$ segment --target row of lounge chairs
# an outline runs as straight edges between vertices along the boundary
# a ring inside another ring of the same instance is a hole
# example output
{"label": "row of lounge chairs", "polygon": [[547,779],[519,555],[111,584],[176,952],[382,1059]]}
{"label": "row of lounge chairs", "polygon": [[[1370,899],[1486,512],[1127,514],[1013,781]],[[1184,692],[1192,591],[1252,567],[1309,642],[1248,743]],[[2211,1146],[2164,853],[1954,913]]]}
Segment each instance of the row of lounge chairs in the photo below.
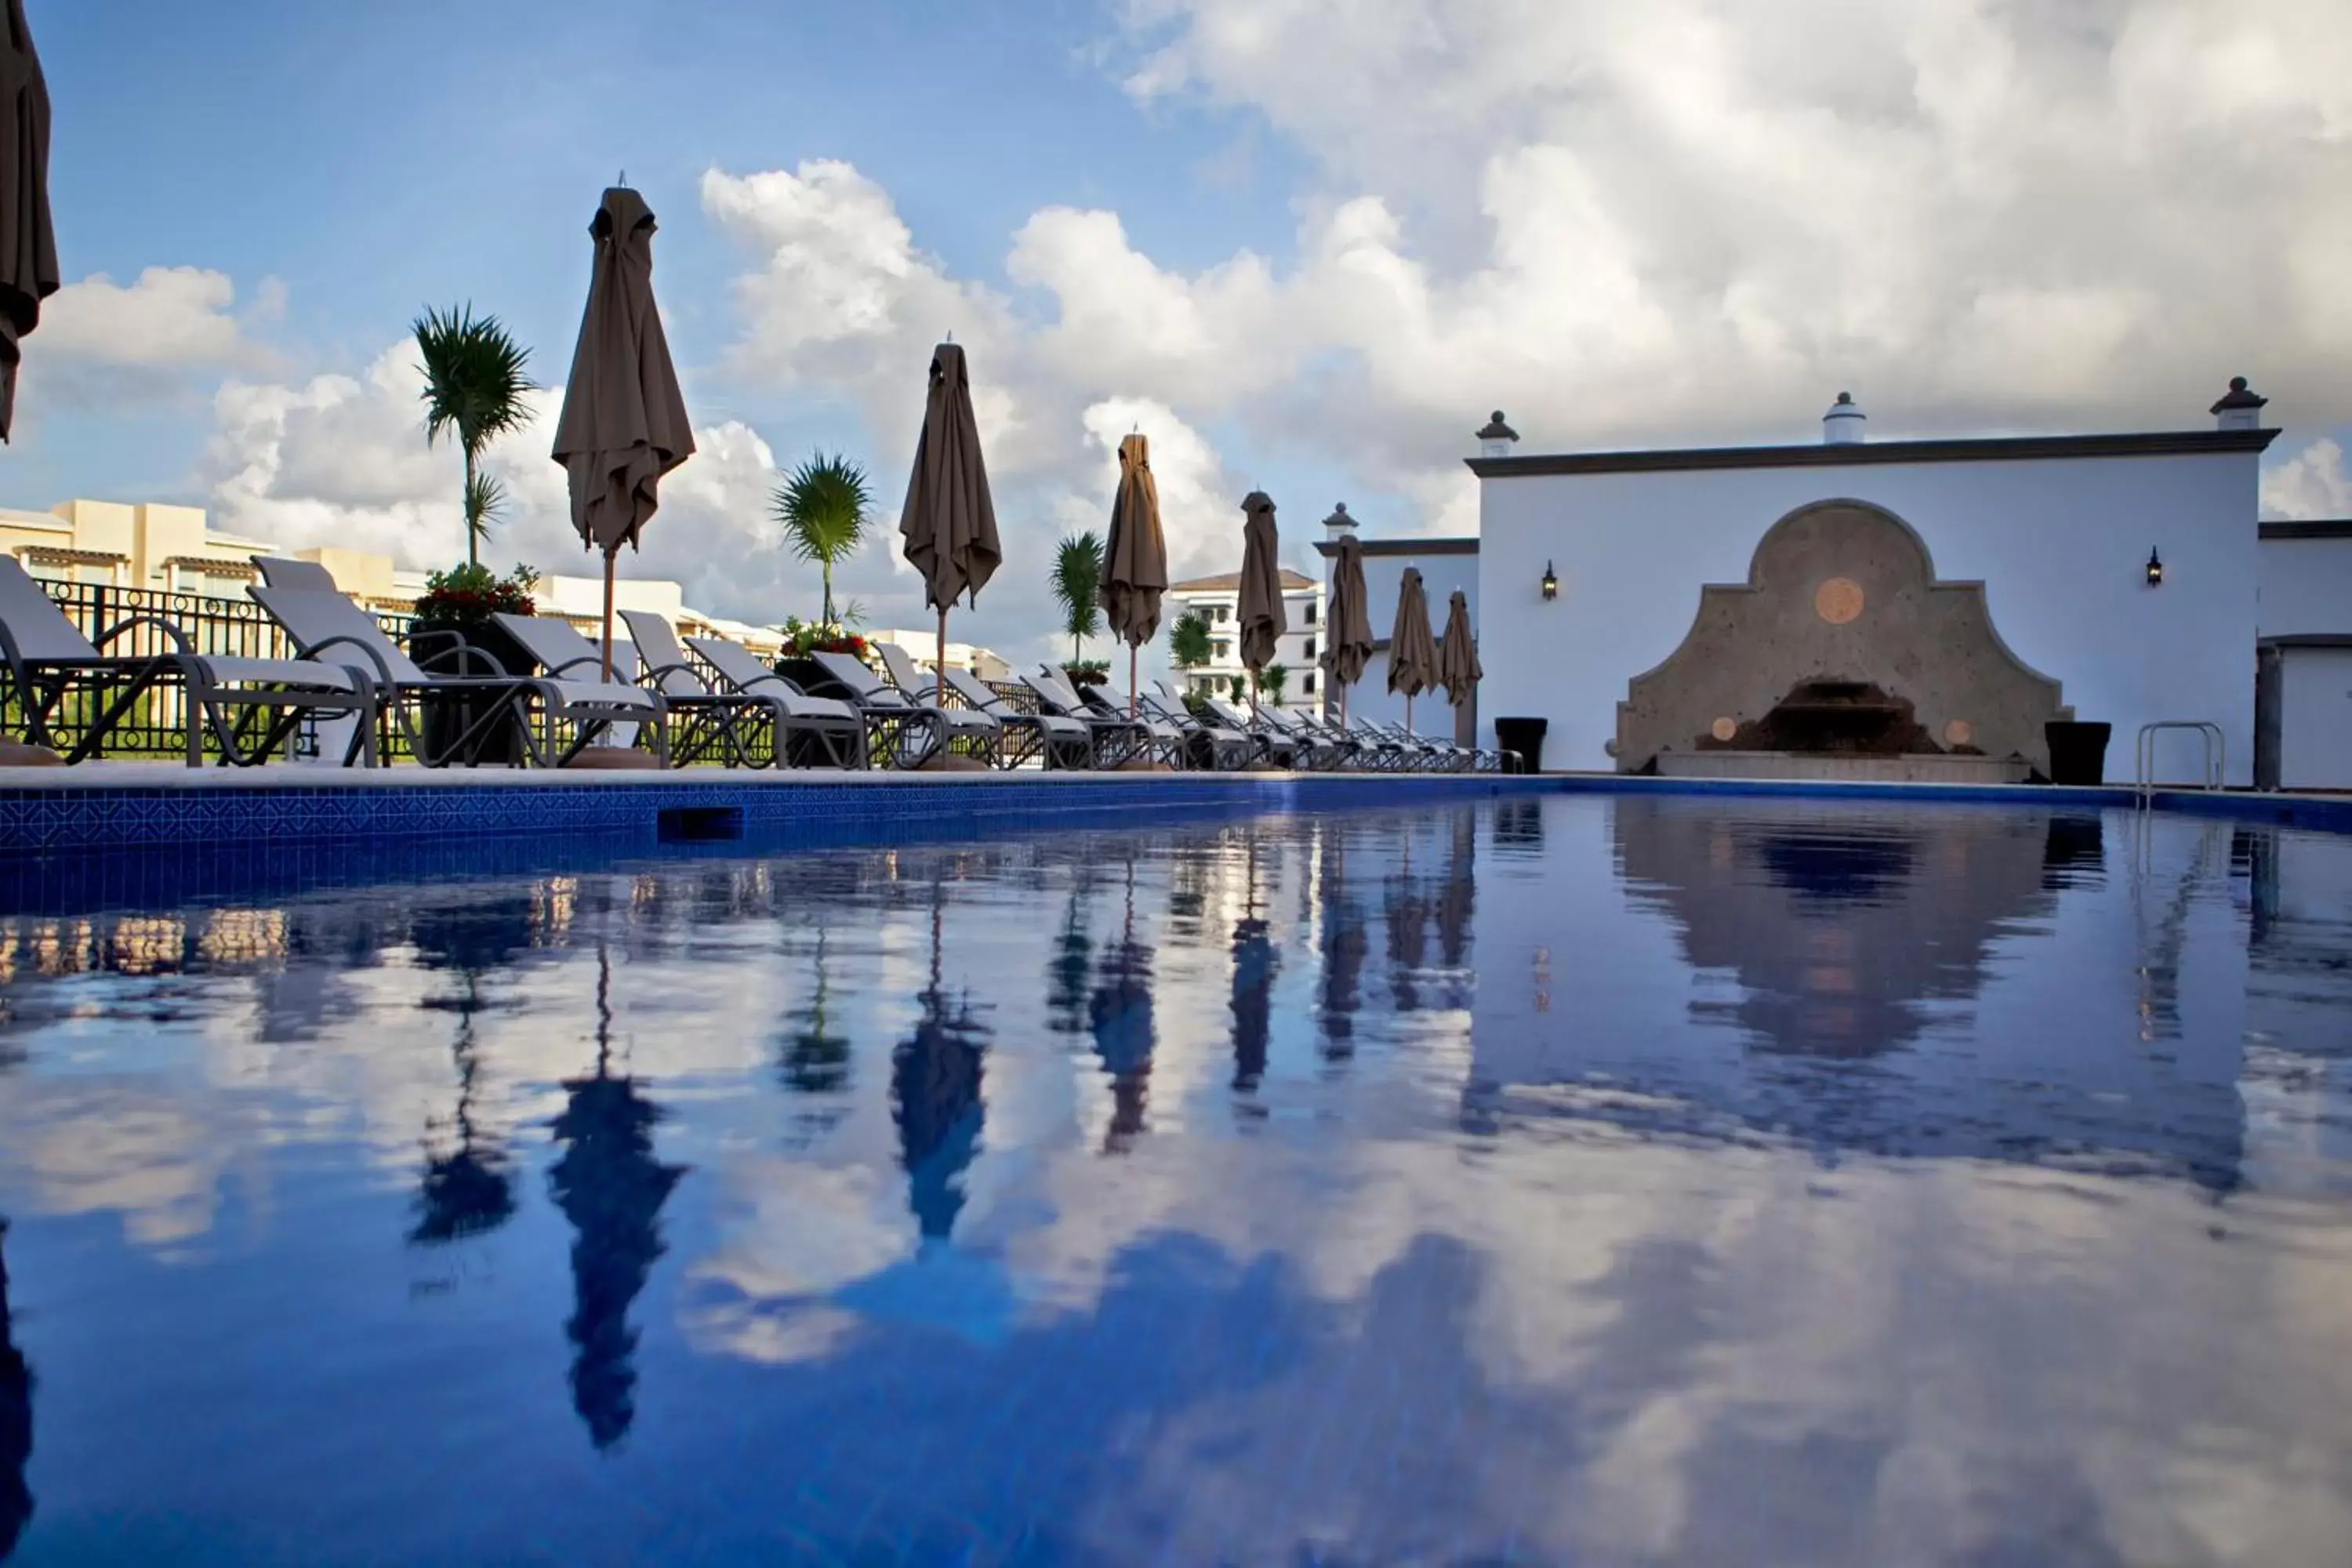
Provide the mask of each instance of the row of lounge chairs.
{"label": "row of lounge chairs", "polygon": [[[743,647],[718,637],[685,637],[656,614],[622,611],[630,647],[615,646],[609,679],[603,652],[564,619],[499,616],[499,625],[539,668],[530,676],[506,671],[472,647],[421,658],[404,649],[314,562],[260,560],[261,584],[248,591],[301,656],[289,660],[203,656],[170,624],[140,616],[88,639],[12,558],[0,557],[0,649],[29,741],[47,747],[55,727],[81,732],[68,762],[96,754],[118,725],[159,687],[183,692],[187,763],[200,766],[209,730],[226,763],[256,764],[310,725],[328,761],[373,765],[380,724],[397,730],[410,754],[430,766],[463,760],[490,735],[522,735],[523,761],[543,766],[568,764],[592,747],[646,745],[656,765],[889,767],[1311,769],[1391,772],[1498,771],[1503,758],[1358,719],[1344,725],[1275,708],[1246,714],[1214,700],[1195,710],[1163,684],[1134,695],[1103,684],[1078,690],[1060,669],[1045,664],[1020,677],[1035,710],[1019,707],[964,670],[946,671],[947,704],[937,700],[940,679],[896,646],[881,645],[882,674],[846,654],[814,654],[822,689],[795,685]],[[106,648],[141,626],[151,627],[165,651],[136,658],[110,655]],[[420,718],[436,699],[451,703],[463,722],[434,732]],[[73,723],[60,725],[60,708],[79,692]]]}

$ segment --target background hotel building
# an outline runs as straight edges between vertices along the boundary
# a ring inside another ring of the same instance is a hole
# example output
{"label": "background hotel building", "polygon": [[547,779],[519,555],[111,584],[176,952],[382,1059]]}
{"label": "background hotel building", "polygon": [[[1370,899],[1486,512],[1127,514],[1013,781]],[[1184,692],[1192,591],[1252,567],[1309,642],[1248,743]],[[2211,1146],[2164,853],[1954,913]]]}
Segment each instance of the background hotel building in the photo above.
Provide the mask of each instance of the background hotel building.
{"label": "background hotel building", "polygon": [[[1239,657],[1237,613],[1239,575],[1238,572],[1174,583],[1166,592],[1160,639],[1164,647],[1167,628],[1186,613],[1200,613],[1209,623],[1211,658],[1207,665],[1177,673],[1190,689],[1231,697],[1232,682],[1246,673]],[[1287,668],[1284,704],[1319,710],[1324,681],[1315,664],[1323,648],[1320,583],[1286,568],[1280,574],[1288,631],[1278,642],[1275,662]],[[1114,662],[1119,680],[1125,679],[1123,654]]]}
{"label": "background hotel building", "polygon": [[[389,556],[331,546],[286,551],[272,542],[215,531],[202,509],[151,503],[132,504],[77,499],[44,513],[0,508],[0,550],[19,559],[30,575],[44,581],[247,602],[246,587],[258,580],[254,558],[284,555],[321,563],[349,595],[370,609],[398,614],[409,611],[425,589],[426,574],[397,568]],[[767,657],[782,646],[773,630],[706,614],[685,606],[679,584],[665,580],[623,579],[617,585],[616,607],[656,612],[688,634],[725,636]],[[539,577],[533,590],[542,614],[561,615],[593,637],[602,626],[602,579],[556,575]]]}

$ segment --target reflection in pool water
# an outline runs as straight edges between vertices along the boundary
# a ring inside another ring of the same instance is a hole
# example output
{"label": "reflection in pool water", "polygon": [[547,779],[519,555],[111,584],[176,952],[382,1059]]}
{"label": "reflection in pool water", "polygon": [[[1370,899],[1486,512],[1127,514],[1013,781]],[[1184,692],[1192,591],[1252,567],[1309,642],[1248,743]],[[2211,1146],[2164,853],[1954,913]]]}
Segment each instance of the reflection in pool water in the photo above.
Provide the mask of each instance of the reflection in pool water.
{"label": "reflection in pool water", "polygon": [[2165,817],[1564,796],[1402,815],[1318,816],[765,858],[708,847],[611,870],[386,887],[326,865],[307,892],[124,901],[59,877],[0,936],[0,1553],[15,1562],[829,1562],[2324,1563],[2352,1535],[2352,842]]}

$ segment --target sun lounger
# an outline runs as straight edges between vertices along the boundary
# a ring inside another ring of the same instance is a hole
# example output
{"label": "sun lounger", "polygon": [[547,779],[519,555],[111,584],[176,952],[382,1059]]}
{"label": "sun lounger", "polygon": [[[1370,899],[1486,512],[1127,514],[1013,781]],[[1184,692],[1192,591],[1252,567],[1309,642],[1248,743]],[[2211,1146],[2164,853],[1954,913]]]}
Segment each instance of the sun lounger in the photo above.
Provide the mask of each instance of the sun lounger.
{"label": "sun lounger", "polygon": [[[658,722],[659,708],[641,690],[591,681],[507,675],[478,650],[459,647],[422,664],[398,647],[373,616],[340,593],[255,586],[247,590],[306,658],[356,672],[373,684],[380,710],[399,726],[418,763],[430,768],[447,765],[500,726],[510,722],[520,727],[527,761],[551,766],[567,759],[618,718]],[[411,706],[438,694],[478,697],[479,707],[466,728],[437,755],[428,744]],[[545,722],[572,721],[580,731],[571,746],[559,753],[536,732],[529,719],[535,701]],[[428,669],[427,664],[457,666],[450,670]]]}
{"label": "sun lounger", "polygon": [[[1151,723],[1154,749],[1168,751],[1176,765],[1230,772],[1246,767],[1256,748],[1247,734],[1199,719],[1179,701],[1163,700],[1157,693],[1138,690],[1133,695],[1133,710]],[[1130,693],[1107,682],[1090,689],[1085,695],[1113,716],[1123,716],[1130,710]]]}
{"label": "sun lounger", "polygon": [[551,616],[525,616],[503,613],[495,616],[493,620],[541,666],[546,678],[557,682],[595,688],[593,694],[583,689],[571,699],[576,707],[595,706],[609,710],[601,722],[583,723],[583,732],[572,748],[573,754],[594,742],[599,735],[622,747],[634,742],[636,724],[649,725],[655,731],[654,752],[663,766],[670,764],[667,706],[658,693],[630,682],[635,662],[625,648],[614,648],[612,663],[614,680],[604,680],[604,654],[566,621]]}
{"label": "sun lounger", "polygon": [[1127,720],[1123,711],[1115,717],[1081,699],[1063,670],[1050,664],[1042,664],[1034,670],[1022,673],[1020,679],[1038,700],[1042,711],[1086,724],[1090,735],[1092,765],[1097,769],[1114,768],[1146,755],[1150,742],[1150,730],[1143,722]]}
{"label": "sun lounger", "polygon": [[835,652],[818,652],[810,656],[839,694],[868,720],[870,743],[877,759],[898,768],[920,767],[949,753],[959,742],[992,768],[1002,755],[1003,731],[993,715],[968,709],[944,709],[894,688],[854,656]]}
{"label": "sun lounger", "polygon": [[285,558],[255,558],[264,586],[294,591],[341,592],[341,588],[326,567],[320,563]]}
{"label": "sun lounger", "polygon": [[707,755],[722,754],[732,766],[820,765],[848,768],[863,766],[863,723],[845,704],[805,695],[771,672],[748,652],[730,643],[723,646],[740,655],[752,685],[748,689],[730,680],[731,691],[716,691],[691,662],[669,622],[652,611],[622,611],[621,617],[646,667],[640,681],[660,693],[675,721],[686,721],[672,738],[673,762],[681,766]]}
{"label": "sun lounger", "polygon": [[1222,699],[1209,698],[1204,706],[1223,725],[1250,737],[1258,748],[1253,762],[1288,771],[1311,765],[1311,752],[1296,735],[1262,719],[1257,721]]}
{"label": "sun lounger", "polygon": [[1311,713],[1266,706],[1258,710],[1259,722],[1289,739],[1297,749],[1297,765],[1309,771],[1327,772],[1339,771],[1364,765],[1367,750],[1362,743],[1319,722]]}
{"label": "sun lounger", "polygon": [[[0,556],[0,654],[31,744],[50,747],[60,704],[74,692],[88,694],[99,712],[67,754],[68,763],[101,754],[106,742],[151,693],[176,686],[184,695],[185,763],[201,767],[204,731],[209,724],[220,744],[222,762],[241,766],[257,764],[286,742],[307,715],[348,714],[356,718],[342,761],[374,763],[373,689],[341,668],[301,660],[261,659],[199,655],[182,629],[162,616],[131,616],[92,640],[84,636],[14,556]],[[109,655],[105,650],[134,627],[152,627],[170,650],[146,656]],[[257,720],[266,723],[257,742],[247,729]],[[231,710],[242,710],[240,722],[231,723]]]}
{"label": "sun lounger", "polygon": [[[970,672],[951,667],[945,671],[946,686],[968,709],[994,718],[1002,733],[1001,764],[1009,770],[1034,759],[1047,768],[1087,767],[1092,754],[1092,733],[1083,722],[1044,713],[1027,713],[1013,706]],[[937,674],[922,670],[906,648],[887,642],[876,645],[891,681],[902,691],[918,696],[936,689]]]}
{"label": "sun lounger", "polygon": [[857,705],[829,698],[813,696],[775,671],[747,648],[720,637],[687,637],[687,645],[714,670],[734,694],[771,699],[786,707],[796,718],[823,718],[837,733],[840,719],[845,715],[855,729],[847,740],[852,760],[847,765],[861,768],[889,761],[887,745],[877,756],[877,727]]}

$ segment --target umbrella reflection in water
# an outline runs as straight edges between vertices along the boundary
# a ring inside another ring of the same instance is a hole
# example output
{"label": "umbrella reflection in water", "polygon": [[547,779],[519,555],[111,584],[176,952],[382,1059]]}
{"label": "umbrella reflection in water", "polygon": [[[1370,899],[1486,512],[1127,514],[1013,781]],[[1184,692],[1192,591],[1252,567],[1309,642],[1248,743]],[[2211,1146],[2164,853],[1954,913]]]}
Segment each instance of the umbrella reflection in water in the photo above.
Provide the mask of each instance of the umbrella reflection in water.
{"label": "umbrella reflection in water", "polygon": [[1335,1063],[1353,1057],[1353,1016],[1360,1008],[1362,972],[1370,949],[1362,913],[1345,891],[1345,845],[1337,824],[1324,825],[1320,874],[1322,982],[1319,991],[1318,1020],[1324,1042],[1323,1056]]}
{"label": "umbrella reflection in water", "polygon": [[[0,1251],[0,1561],[10,1557],[33,1511],[33,1500],[24,1475],[32,1451],[31,1394],[33,1381],[28,1365],[14,1342],[5,1254]],[[8,1222],[0,1218],[0,1247],[5,1247]]]}
{"label": "umbrella reflection in water", "polygon": [[553,1124],[553,1137],[565,1147],[550,1175],[551,1194],[577,1233],[571,1255],[576,1303],[565,1331],[576,1352],[570,1376],[574,1405],[600,1451],[624,1437],[634,1420],[635,1351],[639,1338],[626,1314],[665,1247],[658,1224],[660,1209],[687,1168],[663,1164],[656,1158],[651,1130],[663,1114],[629,1077],[612,1074],[609,957],[601,939],[598,945],[597,1061],[594,1077],[564,1081],[568,1105]]}
{"label": "umbrella reflection in water", "polygon": [[1089,1014],[1096,1051],[1109,1077],[1113,1105],[1104,1152],[1124,1152],[1143,1131],[1155,1036],[1150,947],[1134,940],[1133,864],[1128,866],[1127,920],[1122,938],[1106,950],[1097,985],[1091,997]]}
{"label": "umbrella reflection in water", "polygon": [[893,1108],[910,1188],[910,1204],[926,1243],[948,1240],[965,1202],[964,1176],[978,1151],[984,1122],[982,1072],[986,1038],[965,995],[950,999],[942,984],[942,912],[936,885],[931,910],[932,951],[929,982],[920,998],[921,1012],[914,1034],[896,1049],[893,1059]]}
{"label": "umbrella reflection in water", "polygon": [[1232,1012],[1234,1060],[1234,1089],[1245,1094],[1255,1092],[1266,1070],[1270,1035],[1272,988],[1279,964],[1267,921],[1259,913],[1256,886],[1256,843],[1254,836],[1247,840],[1247,910],[1234,927],[1232,946],[1233,972]]}

